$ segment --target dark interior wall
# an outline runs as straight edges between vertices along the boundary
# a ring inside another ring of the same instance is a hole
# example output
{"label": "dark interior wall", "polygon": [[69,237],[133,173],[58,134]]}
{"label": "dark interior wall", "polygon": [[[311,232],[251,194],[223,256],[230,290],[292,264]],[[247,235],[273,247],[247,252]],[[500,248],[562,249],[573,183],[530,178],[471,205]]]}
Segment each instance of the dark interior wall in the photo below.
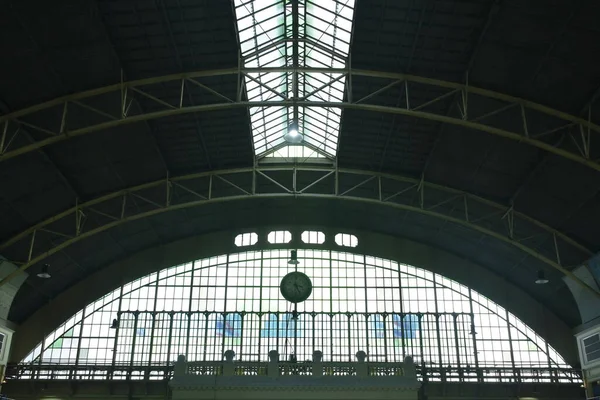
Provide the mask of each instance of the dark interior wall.
{"label": "dark interior wall", "polygon": [[[437,248],[401,238],[365,231],[342,231],[357,234],[360,245],[352,249],[337,247],[333,240],[334,235],[341,230],[314,226],[304,227],[297,225],[292,230],[296,239],[304,229],[319,230],[326,233],[327,241],[321,246],[303,244],[298,240],[280,247],[314,248],[319,247],[365,254],[391,259],[435,272],[466,285],[506,308],[548,341],[571,365],[578,365],[576,344],[570,328],[554,314],[524,291],[483,267]],[[18,362],[51,331],[86,305],[122,284],[164,268],[192,260],[232,252],[245,251],[252,248],[277,248],[266,242],[267,233],[282,227],[270,226],[251,230],[259,233],[259,241],[255,246],[239,248],[233,244],[235,235],[244,231],[236,230],[222,231],[188,238],[142,251],[130,257],[111,264],[68,289],[34,314],[17,328],[10,358],[12,362]],[[288,224],[285,229],[291,230]]]}

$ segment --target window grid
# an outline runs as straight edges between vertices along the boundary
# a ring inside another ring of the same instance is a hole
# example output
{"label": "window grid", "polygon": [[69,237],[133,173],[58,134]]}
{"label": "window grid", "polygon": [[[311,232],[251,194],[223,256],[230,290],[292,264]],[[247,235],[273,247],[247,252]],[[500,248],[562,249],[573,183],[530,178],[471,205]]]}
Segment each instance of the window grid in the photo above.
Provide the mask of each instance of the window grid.
{"label": "window grid", "polygon": [[355,235],[342,233],[339,233],[335,235],[335,242],[338,246],[351,247],[356,247],[358,244],[358,239]]}
{"label": "window grid", "polygon": [[325,235],[323,232],[317,231],[304,231],[301,235],[301,239],[303,243],[310,244],[323,244],[325,241]]}
{"label": "window grid", "polygon": [[239,234],[235,237],[234,242],[237,247],[251,246],[256,244],[258,241],[258,236],[256,233],[252,232],[250,233],[245,233]]}
{"label": "window grid", "polygon": [[287,231],[271,231],[267,236],[267,241],[271,244],[285,244],[291,242],[292,238],[292,236],[291,232]]}
{"label": "window grid", "polygon": [[[516,317],[488,299],[449,279],[418,268],[374,257],[324,250],[298,250],[299,269],[311,277],[314,287],[311,297],[298,305],[299,319],[293,320],[290,306],[279,293],[279,284],[282,277],[297,267],[287,264],[289,249],[245,252],[209,258],[169,268],[129,283],[89,305],[44,339],[42,356],[38,345],[22,362],[73,364],[162,365],[175,361],[179,354],[185,354],[190,361],[221,360],[224,350],[233,349],[239,359],[266,361],[270,350],[277,349],[284,358],[295,352],[298,360],[310,359],[314,350],[321,350],[325,361],[352,361],[357,350],[366,351],[372,361],[398,362],[410,354],[418,365],[461,367],[566,367],[564,360],[540,337]],[[111,321],[118,317],[118,329],[111,329]]]}

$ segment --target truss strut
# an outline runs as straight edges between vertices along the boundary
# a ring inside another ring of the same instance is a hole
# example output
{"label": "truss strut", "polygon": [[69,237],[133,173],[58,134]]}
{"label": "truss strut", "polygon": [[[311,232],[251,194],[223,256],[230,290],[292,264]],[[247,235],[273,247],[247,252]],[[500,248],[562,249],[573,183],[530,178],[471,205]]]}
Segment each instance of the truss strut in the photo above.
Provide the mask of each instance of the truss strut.
{"label": "truss strut", "polygon": [[[576,253],[582,262],[592,255],[591,251],[559,231],[501,204],[458,190],[418,179],[376,172],[328,167],[304,167],[292,166],[258,167],[217,171],[167,178],[122,190],[75,206],[31,227],[0,245],[0,251],[10,256],[10,261],[20,266],[19,270],[24,271],[48,257],[78,242],[122,224],[167,212],[221,202],[240,201],[253,198],[276,199],[290,196],[311,199],[343,200],[390,207],[424,215],[467,228],[510,245],[567,275],[599,296],[596,291],[578,280],[561,261],[564,252]],[[144,206],[128,210],[126,201],[129,196],[144,200]],[[544,237],[554,241],[554,247],[539,247],[539,241],[531,241],[530,237]],[[99,216],[98,224],[90,225],[84,223],[89,212]],[[0,282],[4,284],[19,272],[15,272]],[[419,196],[419,204],[413,205],[414,196]],[[291,189],[280,182],[293,182]],[[226,184],[215,185],[215,178]],[[75,219],[75,232],[71,222]],[[509,233],[506,228],[508,218]]]}

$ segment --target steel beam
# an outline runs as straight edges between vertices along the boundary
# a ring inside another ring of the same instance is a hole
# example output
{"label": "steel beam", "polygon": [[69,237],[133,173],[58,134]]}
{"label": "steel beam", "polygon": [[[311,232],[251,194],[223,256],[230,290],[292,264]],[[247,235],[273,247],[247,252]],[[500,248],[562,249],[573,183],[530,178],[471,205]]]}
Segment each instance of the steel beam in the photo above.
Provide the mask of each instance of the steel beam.
{"label": "steel beam", "polygon": [[[278,198],[337,199],[391,207],[428,216],[463,226],[508,244],[569,276],[599,296],[597,292],[581,282],[555,258],[553,248],[546,251],[529,247],[524,237],[517,232],[508,235],[502,223],[490,224],[491,218],[496,218],[498,223],[508,210],[507,206],[456,189],[408,177],[361,170],[339,169],[332,167],[301,167],[289,166],[258,167],[207,172],[169,178],[169,182],[175,187],[185,187],[195,183],[194,189],[185,190],[194,196],[190,199],[174,200],[164,205],[163,191],[151,190],[164,187],[165,179],[129,188],[77,205],[31,227],[0,245],[0,251],[11,253],[7,250],[23,248],[22,243],[32,244],[36,234],[66,233],[69,237],[61,236],[62,240],[51,247],[44,248],[29,246],[21,260],[12,260],[23,271],[53,254],[80,241],[125,223],[149,217],[166,212],[217,203],[255,198]],[[132,214],[113,215],[100,225],[87,229],[83,227],[77,232],[61,232],[61,222],[89,209],[93,212],[104,204],[115,206],[133,196],[146,199],[147,207]],[[539,233],[560,241],[561,246],[567,246],[581,254],[582,260],[590,256],[592,252],[564,234],[513,209],[511,216],[520,222],[520,226],[528,226]],[[267,173],[291,174],[290,178],[305,173],[310,173],[310,179],[302,183],[302,188],[294,187],[290,188],[276,181]],[[464,213],[455,214],[440,206],[455,201],[466,205],[466,198],[471,206],[483,210],[481,215],[471,215],[465,205]],[[420,193],[426,206],[414,206],[403,197],[393,194],[401,191]],[[253,190],[244,188],[246,183],[250,185],[257,173],[269,186],[260,186]],[[221,190],[213,185],[216,179],[237,190]],[[385,192],[385,196],[367,186],[371,181]],[[0,281],[1,286],[16,274],[13,274]],[[339,191],[340,179],[347,179]],[[431,193],[438,193],[434,199],[428,200]],[[162,198],[152,198],[152,193]],[[236,182],[244,181],[233,185],[232,180]],[[203,189],[197,189],[198,183]],[[444,199],[439,198],[443,192]]]}
{"label": "steel beam", "polygon": [[[523,134],[470,121],[429,112],[410,110],[405,108],[366,104],[356,104],[345,102],[314,102],[305,101],[302,106],[309,107],[327,107],[359,110],[393,114],[425,119],[453,125],[483,132],[528,144],[559,156],[581,164],[600,172],[600,162],[589,159],[576,153],[555,147],[545,142],[525,136]],[[109,121],[71,131],[66,134],[61,134],[7,152],[0,156],[0,162],[70,138],[83,135],[132,123],[146,121],[176,115],[223,110],[242,107],[291,107],[298,103],[290,99],[283,101],[244,101],[233,103],[220,103],[164,110],[131,116],[118,120]],[[592,124],[595,131],[597,126]]]}
{"label": "steel beam", "polygon": [[[442,88],[463,93],[470,96],[474,95],[518,106],[524,112],[532,110],[546,115],[551,118],[560,120],[560,125],[571,124],[578,125],[584,132],[600,133],[600,126],[585,118],[575,116],[523,99],[463,84],[410,75],[376,71],[324,68],[296,68],[297,73],[331,73],[343,75],[382,79],[386,79]],[[365,104],[363,98],[362,103],[352,102],[302,102],[303,106],[344,108],[394,114],[430,120],[496,135],[530,145],[600,171],[600,162],[582,154],[559,148],[542,141],[536,136],[537,132],[531,132],[529,137],[520,129],[511,131],[472,120],[465,120],[445,115],[402,107],[392,107],[374,104]],[[72,113],[67,113],[65,124],[67,129],[35,143],[12,149],[5,145],[0,162],[73,137],[128,124],[176,115],[219,110],[240,107],[287,107],[295,105],[294,101],[287,100],[262,102],[233,101],[228,101],[198,106],[191,105],[166,109],[154,112],[126,116],[116,120],[112,119],[68,131],[68,119]],[[177,74],[126,82],[58,98],[54,100],[1,116],[0,125],[10,120],[9,125],[18,125],[19,121],[31,114],[56,107],[62,111],[66,102],[78,102],[98,96],[114,93],[115,101],[123,91],[133,93],[148,85],[207,77],[274,72],[289,72],[294,69],[285,68],[237,68]]]}

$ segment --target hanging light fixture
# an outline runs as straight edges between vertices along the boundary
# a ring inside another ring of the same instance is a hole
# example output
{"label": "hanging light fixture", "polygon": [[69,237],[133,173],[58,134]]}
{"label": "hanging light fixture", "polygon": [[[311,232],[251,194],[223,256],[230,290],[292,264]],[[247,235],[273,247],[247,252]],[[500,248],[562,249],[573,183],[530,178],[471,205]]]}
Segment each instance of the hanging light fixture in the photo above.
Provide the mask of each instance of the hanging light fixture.
{"label": "hanging light fixture", "polygon": [[537,274],[537,278],[535,281],[536,284],[541,285],[546,284],[550,281],[545,277],[545,274],[543,270],[539,270]]}
{"label": "hanging light fixture", "polygon": [[284,139],[287,143],[292,144],[298,144],[302,142],[303,140],[303,135],[299,132],[298,128],[298,124],[296,120],[294,120],[288,127],[287,131],[284,135]]}
{"label": "hanging light fixture", "polygon": [[299,263],[298,259],[297,258],[297,250],[291,250],[290,261],[289,259],[288,264],[293,265],[298,265]]}
{"label": "hanging light fixture", "polygon": [[51,274],[49,272],[49,264],[44,264],[41,270],[37,275],[38,278],[47,279],[51,278]]}
{"label": "hanging light fixture", "polygon": [[119,325],[119,323],[118,319],[113,319],[111,324],[110,329],[117,329]]}

